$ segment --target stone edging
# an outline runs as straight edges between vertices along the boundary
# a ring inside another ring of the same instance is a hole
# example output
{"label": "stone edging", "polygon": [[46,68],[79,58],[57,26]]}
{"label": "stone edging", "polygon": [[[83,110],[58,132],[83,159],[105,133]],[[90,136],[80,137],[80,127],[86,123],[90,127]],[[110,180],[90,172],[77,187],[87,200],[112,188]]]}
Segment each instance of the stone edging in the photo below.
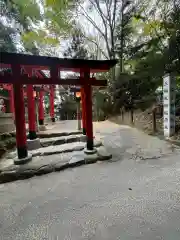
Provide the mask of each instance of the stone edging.
{"label": "stone edging", "polygon": [[[33,156],[31,157],[44,156],[48,156],[57,154],[66,153],[77,151],[81,151],[83,150],[85,146],[84,145],[80,146],[82,145],[79,145],[75,146],[71,148],[56,150],[44,152],[42,151],[41,153],[40,149],[38,149],[30,151],[28,152]],[[98,147],[102,146],[102,142],[100,141],[98,141],[94,143],[94,147],[98,148]],[[16,151],[14,156],[13,154],[13,157],[17,157]],[[84,142],[79,142],[84,144],[86,143]],[[53,145],[51,146],[55,146],[57,145]],[[41,151],[43,148],[42,146]]]}
{"label": "stone edging", "polygon": [[60,137],[73,135],[82,134],[82,131],[77,130],[77,131],[61,132],[48,132],[50,133],[46,132],[38,132],[37,135],[38,137],[43,138],[47,138]]}
{"label": "stone edging", "polygon": [[0,184],[14,181],[19,180],[27,179],[32,177],[34,176],[38,176],[53,172],[60,171],[64,170],[68,168],[72,168],[77,167],[82,165],[95,163],[98,161],[102,161],[111,159],[112,155],[108,153],[107,153],[106,149],[102,146],[98,149],[97,148],[97,152],[94,156],[92,155],[86,155],[86,157],[84,157],[84,159],[76,161],[77,162],[71,162],[71,161],[63,163],[59,162],[54,164],[44,165],[36,169],[30,168],[30,167],[26,169],[21,168],[19,169],[15,169],[0,171]]}
{"label": "stone edging", "polygon": [[43,137],[40,141],[40,143],[42,147],[53,146],[60,145],[68,143],[79,142],[85,142],[86,140],[86,136],[82,135],[83,134],[79,135],[77,135],[73,134],[75,135],[70,135],[58,137],[51,138],[47,138],[45,142],[43,139]]}
{"label": "stone edging", "polygon": [[41,167],[38,169],[27,169],[23,171],[18,171],[12,170],[14,171],[8,171],[0,172],[0,184],[14,181],[19,180],[27,179],[32,177],[34,176],[38,176],[53,172],[65,170],[65,169],[75,167],[80,166],[84,164],[85,164],[85,160],[83,160],[76,163],[70,163],[72,164],[66,163],[59,166],[58,164],[52,165],[45,165]]}

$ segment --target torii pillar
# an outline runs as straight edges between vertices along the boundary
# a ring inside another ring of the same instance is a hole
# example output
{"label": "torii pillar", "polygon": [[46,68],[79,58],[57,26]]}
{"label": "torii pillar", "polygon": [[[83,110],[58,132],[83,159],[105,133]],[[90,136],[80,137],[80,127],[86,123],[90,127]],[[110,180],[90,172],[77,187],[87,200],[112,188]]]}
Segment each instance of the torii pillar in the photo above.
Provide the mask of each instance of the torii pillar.
{"label": "torii pillar", "polygon": [[[28,116],[29,132],[29,139],[32,140],[33,140],[37,138],[36,131],[36,125],[35,108],[35,103],[34,94],[33,85],[27,85],[27,98],[28,112]],[[32,71],[28,74],[31,78],[32,76]]]}
{"label": "torii pillar", "polygon": [[39,95],[39,100],[38,109],[39,115],[38,113],[39,117],[38,115],[39,126],[39,130],[41,131],[45,131],[46,129],[45,125],[44,124],[44,111],[43,102],[44,94],[43,90],[40,90]]}
{"label": "torii pillar", "polygon": [[[31,160],[33,156],[29,155],[28,156],[27,145],[26,133],[25,118],[25,109],[24,100],[23,89],[23,85],[19,83],[16,83],[13,85],[14,89],[14,100],[15,112],[16,132],[16,138],[17,152],[18,158],[14,159],[14,164],[23,164]],[[18,79],[21,75],[21,69],[20,65],[14,64],[12,66],[13,77]]]}
{"label": "torii pillar", "polygon": [[[40,143],[40,139],[37,137],[36,130],[36,114],[35,103],[35,99],[33,85],[29,85],[31,84],[27,85],[27,96],[28,112],[28,116],[29,134],[29,139],[27,141],[28,150],[32,150],[37,149],[41,147]],[[32,74],[32,69],[27,69],[27,74],[28,72],[29,77],[32,77],[33,73]]]}
{"label": "torii pillar", "polygon": [[11,85],[11,90],[9,91],[10,99],[10,110],[12,114],[12,118],[15,119],[15,114],[14,101],[14,94],[13,85]]}
{"label": "torii pillar", "polygon": [[54,85],[51,85],[50,88],[50,99],[49,97],[50,103],[50,114],[51,120],[54,124],[55,120],[54,109]]}
{"label": "torii pillar", "polygon": [[[86,135],[86,116],[85,101],[85,97],[84,86],[82,86],[81,89],[81,101],[82,115],[82,127],[83,135]],[[84,74],[81,70],[80,75],[80,77],[84,77]]]}
{"label": "torii pillar", "polygon": [[[54,106],[54,85],[50,85],[50,116],[53,123],[55,122]],[[51,78],[53,78],[57,79],[59,76],[59,68],[56,66],[52,67],[50,69],[50,74]]]}
{"label": "torii pillar", "polygon": [[86,112],[85,117],[86,128],[87,144],[87,153],[90,152],[96,152],[95,148],[94,150],[93,135],[93,128],[92,111],[92,92],[90,80],[90,69],[86,69],[84,72],[84,80],[86,84],[84,86],[84,103]]}

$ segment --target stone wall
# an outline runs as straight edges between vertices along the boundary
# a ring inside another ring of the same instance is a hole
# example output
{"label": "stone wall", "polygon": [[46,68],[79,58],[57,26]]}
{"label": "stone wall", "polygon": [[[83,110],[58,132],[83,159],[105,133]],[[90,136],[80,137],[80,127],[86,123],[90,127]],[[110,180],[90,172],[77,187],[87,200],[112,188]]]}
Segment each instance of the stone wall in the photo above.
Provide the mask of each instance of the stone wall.
{"label": "stone wall", "polygon": [[12,113],[1,113],[0,116],[0,133],[2,133],[11,132],[15,130],[15,128],[14,121],[12,117]]}

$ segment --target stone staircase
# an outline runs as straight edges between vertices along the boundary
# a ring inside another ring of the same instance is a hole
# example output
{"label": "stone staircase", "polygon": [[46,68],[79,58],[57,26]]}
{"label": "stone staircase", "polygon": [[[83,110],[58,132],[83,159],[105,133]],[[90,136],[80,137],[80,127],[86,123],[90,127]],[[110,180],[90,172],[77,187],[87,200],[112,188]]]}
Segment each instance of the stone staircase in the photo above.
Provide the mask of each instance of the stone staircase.
{"label": "stone staircase", "polygon": [[66,168],[79,166],[85,164],[94,163],[100,160],[107,160],[111,158],[111,154],[107,153],[106,149],[102,146],[102,142],[94,138],[94,146],[97,151],[93,152],[92,154],[86,153],[85,148],[86,150],[86,136],[82,135],[82,133],[77,131],[73,131],[75,132],[47,133],[39,134],[40,140],[40,147],[37,149],[29,150],[29,154],[32,155],[32,160],[25,164],[19,165],[14,165],[14,160],[17,156],[16,150],[9,153],[1,160],[0,165],[0,183],[22,179],[31,177],[35,175],[39,175],[62,170]]}

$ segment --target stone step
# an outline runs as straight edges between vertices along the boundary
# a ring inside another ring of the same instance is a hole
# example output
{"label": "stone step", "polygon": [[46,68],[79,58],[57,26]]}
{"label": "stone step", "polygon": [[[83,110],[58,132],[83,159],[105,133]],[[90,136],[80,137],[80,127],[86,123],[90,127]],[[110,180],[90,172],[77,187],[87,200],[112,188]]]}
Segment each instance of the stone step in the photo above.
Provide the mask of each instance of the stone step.
{"label": "stone step", "polygon": [[[59,145],[53,145],[45,147],[44,147],[34,150],[28,152],[33,156],[44,156],[63,153],[67,152],[78,151],[79,151],[83,150],[86,146],[86,142],[78,141],[80,142],[74,142],[66,143]],[[99,147],[103,144],[102,143],[101,141],[94,140],[94,147]]]}
{"label": "stone step", "polygon": [[53,132],[49,131],[43,132],[38,132],[37,135],[39,138],[47,138],[60,137],[72,135],[82,134],[82,131],[76,130],[72,131],[60,132]]}
{"label": "stone step", "polygon": [[[79,151],[83,150],[86,146],[86,142],[78,141],[80,142],[64,143],[66,144],[57,145],[53,145],[45,147],[44,147],[34,150],[29,151],[29,154],[33,156],[33,157],[40,156],[46,156],[51,155],[64,153],[68,152]],[[16,157],[17,157],[17,152],[15,151],[10,153],[6,156],[6,159],[12,159]],[[102,144],[102,142],[95,139],[94,140],[94,147],[100,147]]]}
{"label": "stone step", "polygon": [[[82,134],[82,131],[80,130],[69,131],[63,132],[48,132],[48,130],[44,132],[38,132],[37,135],[39,138],[47,138],[60,137],[64,136],[75,135]],[[12,132],[0,134],[2,135],[6,135],[14,137],[16,137],[16,131],[12,131]],[[27,132],[27,139],[28,137],[29,133],[28,135],[28,129]]]}
{"label": "stone step", "polygon": [[14,163],[13,159],[9,159],[2,167],[0,171],[0,184],[3,183],[18,180],[26,179],[31,177],[49,173],[52,172],[64,170],[67,168],[71,168],[83,165],[84,164],[90,164],[95,163],[98,161],[109,160],[112,156],[111,154],[107,152],[103,145],[102,147],[97,148],[97,152],[94,154],[85,154],[84,150],[80,151],[73,151],[73,152],[57,154],[50,157],[48,156],[38,156],[33,158],[32,161],[22,165],[14,165]]}
{"label": "stone step", "polygon": [[65,136],[57,137],[47,138],[43,138],[40,140],[41,146],[46,147],[51,145],[55,146],[56,145],[61,145],[66,143],[81,142],[85,142],[86,140],[86,136],[82,134],[77,134],[79,135],[73,135]]}

